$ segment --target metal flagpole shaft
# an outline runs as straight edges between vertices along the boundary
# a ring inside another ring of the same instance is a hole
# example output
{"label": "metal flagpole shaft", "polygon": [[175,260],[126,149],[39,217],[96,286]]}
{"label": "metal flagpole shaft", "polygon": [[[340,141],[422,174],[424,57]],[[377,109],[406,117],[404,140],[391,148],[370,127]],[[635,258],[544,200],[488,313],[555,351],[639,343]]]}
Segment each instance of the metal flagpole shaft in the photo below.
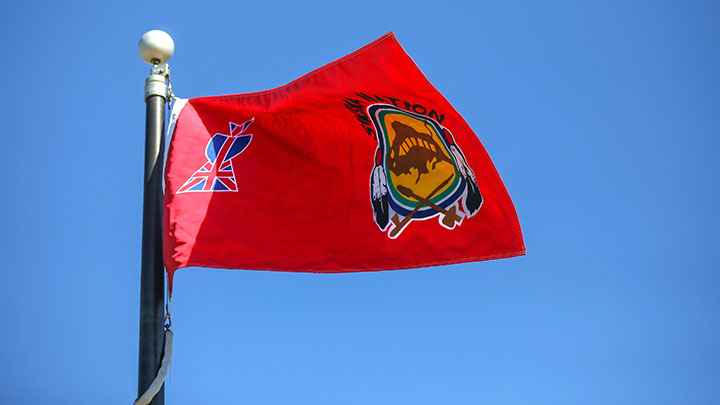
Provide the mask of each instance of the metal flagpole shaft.
{"label": "metal flagpole shaft", "polygon": [[[142,241],[139,341],[138,396],[143,394],[153,381],[160,367],[163,352],[164,332],[164,272],[162,256],[162,202],[163,196],[162,183],[164,118],[167,93],[168,66],[164,64],[170,57],[175,49],[170,36],[161,31],[154,30],[143,35],[138,46],[141,57],[153,66],[145,84],[146,124]],[[156,405],[164,405],[164,386],[150,403]]]}

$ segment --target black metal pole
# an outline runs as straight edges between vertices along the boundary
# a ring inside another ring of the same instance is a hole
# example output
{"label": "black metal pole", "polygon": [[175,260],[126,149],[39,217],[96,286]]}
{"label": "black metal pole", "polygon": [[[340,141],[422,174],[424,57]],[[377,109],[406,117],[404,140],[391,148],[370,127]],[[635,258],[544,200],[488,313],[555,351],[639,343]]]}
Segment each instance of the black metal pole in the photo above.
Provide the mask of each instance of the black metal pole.
{"label": "black metal pole", "polygon": [[[151,76],[147,80],[145,89],[146,101],[146,130],[144,182],[142,243],[139,337],[138,397],[143,394],[153,381],[160,366],[163,352],[164,334],[164,272],[162,256],[162,205],[163,193],[162,189],[163,147],[163,136],[165,121],[164,111],[166,99],[165,77],[162,73],[161,66],[154,66]],[[164,385],[150,404],[155,405],[164,405]]]}

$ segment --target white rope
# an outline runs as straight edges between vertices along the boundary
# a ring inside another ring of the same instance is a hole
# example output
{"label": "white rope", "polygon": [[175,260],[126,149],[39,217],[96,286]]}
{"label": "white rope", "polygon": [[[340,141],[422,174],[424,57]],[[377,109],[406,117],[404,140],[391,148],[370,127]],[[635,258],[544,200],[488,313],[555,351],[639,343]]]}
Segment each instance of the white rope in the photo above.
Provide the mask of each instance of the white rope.
{"label": "white rope", "polygon": [[134,402],[134,405],[145,405],[149,404],[161,388],[168,373],[171,364],[173,348],[173,331],[166,329],[165,334],[165,338],[163,358],[161,364],[161,366],[155,378],[152,383],[147,389],[143,395]]}

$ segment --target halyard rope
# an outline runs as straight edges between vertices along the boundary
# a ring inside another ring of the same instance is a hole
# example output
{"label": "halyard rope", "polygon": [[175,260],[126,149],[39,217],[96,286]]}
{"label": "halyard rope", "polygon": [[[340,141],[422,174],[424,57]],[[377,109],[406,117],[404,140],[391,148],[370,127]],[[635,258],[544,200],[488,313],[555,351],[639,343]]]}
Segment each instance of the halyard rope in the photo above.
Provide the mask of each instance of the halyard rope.
{"label": "halyard rope", "polygon": [[173,347],[173,333],[170,329],[166,329],[165,334],[164,351],[161,366],[155,378],[144,394],[134,402],[134,405],[145,405],[149,404],[161,388],[168,373],[171,364]]}

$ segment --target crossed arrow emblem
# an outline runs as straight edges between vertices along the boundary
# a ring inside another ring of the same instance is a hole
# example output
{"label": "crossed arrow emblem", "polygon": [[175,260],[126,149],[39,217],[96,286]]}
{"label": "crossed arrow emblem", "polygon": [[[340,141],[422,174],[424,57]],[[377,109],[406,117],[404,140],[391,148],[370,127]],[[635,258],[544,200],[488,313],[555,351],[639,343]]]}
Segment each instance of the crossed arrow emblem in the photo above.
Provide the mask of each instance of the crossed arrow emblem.
{"label": "crossed arrow emblem", "polygon": [[461,221],[462,217],[457,214],[456,207],[452,206],[449,210],[441,207],[430,201],[453,177],[452,173],[448,178],[441,183],[431,192],[425,197],[419,196],[409,188],[401,185],[397,185],[397,190],[408,198],[418,200],[418,204],[408,215],[401,219],[397,213],[391,218],[394,228],[390,231],[389,236],[394,237],[399,234],[410,221],[417,211],[425,205],[443,214],[442,224],[449,228],[453,228],[455,224]]}

